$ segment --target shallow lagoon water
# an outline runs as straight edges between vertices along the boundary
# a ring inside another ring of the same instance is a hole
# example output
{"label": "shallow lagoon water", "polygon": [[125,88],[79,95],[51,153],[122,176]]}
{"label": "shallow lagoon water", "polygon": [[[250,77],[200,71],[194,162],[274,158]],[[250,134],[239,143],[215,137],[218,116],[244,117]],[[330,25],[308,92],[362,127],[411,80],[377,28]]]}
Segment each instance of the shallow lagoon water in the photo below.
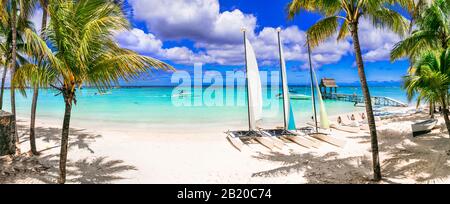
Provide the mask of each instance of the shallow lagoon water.
{"label": "shallow lagoon water", "polygon": [[[84,88],[77,92],[77,103],[73,109],[72,120],[86,123],[95,122],[101,122],[107,124],[152,125],[165,124],[169,125],[184,124],[241,123],[245,124],[247,120],[246,93],[244,87],[232,88],[212,87],[202,88],[182,88],[187,93],[193,93],[182,97],[171,97],[179,92],[180,88],[168,87],[135,87],[133,88],[119,88],[113,89],[104,94],[99,94],[97,89],[91,88]],[[64,113],[64,106],[62,96],[55,96],[57,92],[51,89],[44,89],[40,91],[37,117],[50,119],[61,120]],[[283,124],[282,100],[274,96],[281,90],[263,89],[263,123],[278,124]],[[312,100],[292,100],[296,123],[303,124],[311,119],[312,113]],[[353,103],[325,100],[326,109],[329,115],[335,115],[364,109],[360,107],[354,107]],[[398,87],[371,87],[371,96],[385,96],[406,102],[405,93]],[[30,113],[32,91],[28,89],[26,98],[17,92],[17,107],[18,117],[29,117]],[[337,93],[361,94],[359,87],[340,87]],[[290,89],[300,94],[311,95],[310,87],[293,87]],[[10,100],[9,91],[5,89],[4,110],[9,111]]]}

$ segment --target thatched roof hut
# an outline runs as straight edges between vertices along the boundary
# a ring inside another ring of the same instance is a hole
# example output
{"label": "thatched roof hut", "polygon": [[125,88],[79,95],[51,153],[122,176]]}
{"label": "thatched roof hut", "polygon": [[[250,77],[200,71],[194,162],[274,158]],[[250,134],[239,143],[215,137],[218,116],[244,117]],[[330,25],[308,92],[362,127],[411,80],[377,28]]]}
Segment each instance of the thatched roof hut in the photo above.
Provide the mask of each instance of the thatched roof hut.
{"label": "thatched roof hut", "polygon": [[336,88],[338,87],[335,80],[331,78],[322,78],[320,84],[321,87],[332,88]]}

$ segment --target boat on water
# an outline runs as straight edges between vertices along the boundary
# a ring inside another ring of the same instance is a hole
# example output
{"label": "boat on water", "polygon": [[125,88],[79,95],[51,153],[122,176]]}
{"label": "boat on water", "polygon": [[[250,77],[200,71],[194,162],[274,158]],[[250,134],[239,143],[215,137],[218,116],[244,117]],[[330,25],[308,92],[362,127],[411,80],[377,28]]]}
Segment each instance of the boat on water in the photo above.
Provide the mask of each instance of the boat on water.
{"label": "boat on water", "polygon": [[186,92],[182,90],[177,93],[175,94],[172,94],[172,97],[183,97],[190,96],[193,94],[190,92]]}
{"label": "boat on water", "polygon": [[[290,92],[289,97],[290,95],[290,99],[299,100],[311,100],[311,96],[307,95],[301,94]],[[283,99],[283,95],[282,94],[278,94],[277,97],[281,99]]]}
{"label": "boat on water", "polygon": [[438,121],[437,119],[430,119],[426,120],[420,121],[414,123],[411,125],[412,129],[413,137],[414,137],[431,132],[431,131],[436,125]]}

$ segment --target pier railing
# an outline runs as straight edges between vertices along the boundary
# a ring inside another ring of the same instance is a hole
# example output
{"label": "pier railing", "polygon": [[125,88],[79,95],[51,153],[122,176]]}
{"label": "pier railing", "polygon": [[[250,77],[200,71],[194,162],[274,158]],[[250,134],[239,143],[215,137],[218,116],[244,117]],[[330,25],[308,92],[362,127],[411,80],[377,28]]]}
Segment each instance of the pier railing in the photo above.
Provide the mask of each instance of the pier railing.
{"label": "pier railing", "polygon": [[[327,99],[341,101],[351,102],[355,103],[364,103],[364,97],[360,95],[351,94],[331,93],[327,93],[323,95],[324,99]],[[408,105],[404,103],[394,99],[387,97],[382,97],[374,96],[376,97],[371,97],[372,99],[372,105],[383,106],[403,107],[407,107]]]}

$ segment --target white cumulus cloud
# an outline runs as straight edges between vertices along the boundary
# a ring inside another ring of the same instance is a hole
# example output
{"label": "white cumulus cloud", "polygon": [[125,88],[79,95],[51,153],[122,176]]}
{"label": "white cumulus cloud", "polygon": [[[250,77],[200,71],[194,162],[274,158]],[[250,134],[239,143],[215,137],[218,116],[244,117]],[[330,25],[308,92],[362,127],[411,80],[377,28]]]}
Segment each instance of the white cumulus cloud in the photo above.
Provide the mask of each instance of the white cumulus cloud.
{"label": "white cumulus cloud", "polygon": [[[117,40],[121,46],[137,51],[141,53],[177,63],[191,65],[195,63],[205,63],[225,65],[242,65],[244,61],[244,54],[243,39],[241,28],[246,28],[249,39],[255,49],[258,60],[264,64],[277,64],[279,59],[276,28],[270,27],[264,27],[258,30],[257,19],[253,14],[247,14],[237,9],[229,11],[220,11],[220,5],[218,0],[174,0],[170,1],[150,0],[128,0],[133,9],[133,15],[136,20],[142,21],[146,24],[149,34],[137,28],[116,35]],[[388,60],[390,50],[394,44],[400,40],[399,36],[388,30],[374,28],[368,20],[362,19],[359,28],[360,40],[364,59],[369,62],[384,60]],[[312,58],[315,66],[336,63],[340,61],[345,55],[353,53],[353,47],[350,38],[338,42],[335,35],[312,50]],[[304,62],[303,68],[307,66],[308,59],[307,50],[305,44],[306,38],[305,31],[301,30],[296,26],[290,26],[283,29],[281,33],[286,60]],[[193,47],[180,46],[164,47],[166,41],[176,42],[180,40],[187,40],[193,43]]]}

